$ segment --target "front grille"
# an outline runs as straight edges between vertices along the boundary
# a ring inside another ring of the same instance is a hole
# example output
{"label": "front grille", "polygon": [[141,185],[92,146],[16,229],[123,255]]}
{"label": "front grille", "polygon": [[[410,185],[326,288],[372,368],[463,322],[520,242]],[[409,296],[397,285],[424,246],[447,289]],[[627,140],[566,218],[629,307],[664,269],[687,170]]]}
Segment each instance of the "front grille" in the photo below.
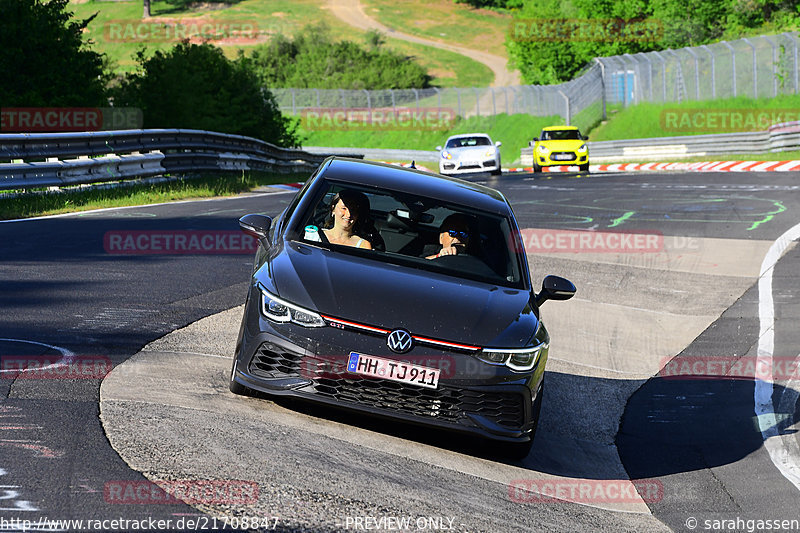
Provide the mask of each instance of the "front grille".
{"label": "front grille", "polygon": [[440,385],[438,389],[430,389],[382,379],[356,377],[346,371],[347,358],[343,356],[334,358],[306,356],[288,351],[270,342],[264,342],[258,349],[251,360],[248,371],[255,376],[269,378],[303,377],[310,379],[314,393],[340,402],[355,404],[449,422],[458,423],[465,421],[467,414],[480,415],[504,427],[519,428],[524,422],[523,394],[452,388]]}
{"label": "front grille", "polygon": [[300,373],[300,363],[303,355],[290,352],[272,343],[264,342],[258,349],[251,360],[249,367],[249,373],[260,377],[269,378],[299,377]]}
{"label": "front grille", "polygon": [[314,380],[313,386],[316,393],[340,401],[406,413],[414,416],[435,418],[440,420],[457,423],[465,419],[467,414],[476,414],[487,418],[501,425],[509,427],[520,427],[523,423],[524,414],[522,404],[523,397],[519,394],[486,392],[448,388],[430,389],[417,387],[397,382],[375,379],[323,379]]}

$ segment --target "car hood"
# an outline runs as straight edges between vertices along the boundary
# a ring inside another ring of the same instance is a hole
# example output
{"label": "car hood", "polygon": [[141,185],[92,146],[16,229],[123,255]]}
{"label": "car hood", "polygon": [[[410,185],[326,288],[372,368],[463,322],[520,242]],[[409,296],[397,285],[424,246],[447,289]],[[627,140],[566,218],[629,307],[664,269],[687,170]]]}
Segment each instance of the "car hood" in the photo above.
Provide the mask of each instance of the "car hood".
{"label": "car hood", "polygon": [[292,242],[287,242],[279,253],[256,276],[269,286],[283,298],[326,315],[387,329],[405,328],[413,334],[479,346],[523,347],[536,331],[538,320],[529,303],[530,295],[526,290],[511,289],[437,274]]}
{"label": "car hood", "polygon": [[543,145],[547,148],[552,151],[576,151],[587,141],[579,140],[550,140],[548,141],[541,141],[538,143]]}
{"label": "car hood", "polygon": [[446,150],[457,160],[483,160],[486,156],[486,152],[489,151],[493,154],[495,153],[495,146],[489,145],[483,146],[465,147]]}

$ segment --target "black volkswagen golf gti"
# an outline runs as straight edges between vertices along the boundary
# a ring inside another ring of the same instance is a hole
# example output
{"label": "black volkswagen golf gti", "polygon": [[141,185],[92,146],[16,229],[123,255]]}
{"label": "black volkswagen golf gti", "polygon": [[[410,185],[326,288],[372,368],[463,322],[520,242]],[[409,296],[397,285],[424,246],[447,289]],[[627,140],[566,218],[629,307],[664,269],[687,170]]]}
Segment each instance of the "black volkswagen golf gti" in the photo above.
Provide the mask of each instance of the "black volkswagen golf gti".
{"label": "black volkswagen golf gti", "polygon": [[500,192],[480,185],[411,169],[352,159],[327,158],[277,218],[254,214],[240,218],[240,227],[260,240],[230,379],[230,391],[242,395],[254,390],[273,395],[292,396],[400,420],[478,435],[507,443],[501,448],[514,455],[528,454],[539,417],[549,336],[540,319],[540,305],[548,299],[565,300],[575,294],[575,285],[563,278],[547,275],[538,294],[532,289],[527,261],[511,206]]}

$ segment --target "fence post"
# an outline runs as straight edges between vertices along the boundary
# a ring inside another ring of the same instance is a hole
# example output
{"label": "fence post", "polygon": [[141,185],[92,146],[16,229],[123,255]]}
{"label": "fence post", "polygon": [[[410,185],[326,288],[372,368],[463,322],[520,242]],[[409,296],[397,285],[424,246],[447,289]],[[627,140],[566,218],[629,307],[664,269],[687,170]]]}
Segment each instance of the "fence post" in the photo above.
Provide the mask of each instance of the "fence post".
{"label": "fence post", "polygon": [[700,100],[699,82],[699,59],[696,53],[690,48],[685,48],[686,52],[690,54],[693,57],[695,65],[695,72],[696,94],[696,100]]}
{"label": "fence post", "polygon": [[715,70],[715,55],[707,45],[701,45],[700,48],[703,48],[709,54],[711,62],[711,81],[712,95],[712,99],[716,99],[716,93]]}
{"label": "fence post", "polygon": [[[649,101],[652,102],[653,100],[653,71],[652,62],[647,54],[640,52],[631,57],[641,56],[643,60],[647,63],[648,67],[648,85]],[[640,61],[637,57],[637,63]]]}
{"label": "fence post", "polygon": [[797,41],[794,36],[789,32],[782,34],[790,39],[794,47],[794,52],[793,56],[794,62],[794,77],[795,93],[800,92],[800,87],[798,83],[798,71],[799,73],[798,64],[798,45]]}
{"label": "fence post", "polygon": [[757,65],[756,48],[748,38],[743,38],[742,40],[751,47],[752,51],[753,67],[753,98],[756,99],[758,98],[757,80]]}
{"label": "fence post", "polygon": [[563,97],[565,101],[566,117],[566,125],[570,125],[571,120],[570,111],[570,103],[569,98],[563,91],[559,90],[556,91]]}
{"label": "fence post", "polygon": [[660,52],[654,51],[651,53],[660,59],[662,66],[662,91],[663,93],[662,98],[662,102],[667,102],[667,92],[666,88],[667,84],[666,77],[666,59],[662,56]]}
{"label": "fence post", "polygon": [[733,97],[737,96],[736,71],[736,56],[735,49],[726,41],[722,41],[721,44],[725,45],[729,49],[731,53],[732,69],[731,67],[732,75],[732,83]]}
{"label": "fence post", "polygon": [[761,37],[768,42],[772,48],[773,84],[773,95],[774,97],[778,95],[778,61],[777,48],[776,44],[770,37],[765,35]]}
{"label": "fence post", "polygon": [[599,58],[595,58],[595,60],[600,66],[601,72],[600,76],[601,82],[601,94],[602,116],[603,121],[607,118],[606,109],[606,97],[605,74],[605,67],[603,62]]}

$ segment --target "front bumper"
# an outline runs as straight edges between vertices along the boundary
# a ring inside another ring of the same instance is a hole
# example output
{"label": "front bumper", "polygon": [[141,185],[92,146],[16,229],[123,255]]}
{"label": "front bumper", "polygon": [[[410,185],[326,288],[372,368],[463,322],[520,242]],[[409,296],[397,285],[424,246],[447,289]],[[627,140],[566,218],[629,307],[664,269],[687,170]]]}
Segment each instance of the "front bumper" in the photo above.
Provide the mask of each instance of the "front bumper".
{"label": "front bumper", "polygon": [[[544,353],[535,369],[525,373],[513,372],[508,367],[487,364],[469,354],[430,347],[417,346],[410,353],[399,356],[388,351],[384,337],[332,328],[304,328],[290,324],[274,324],[247,309],[231,379],[250,389],[277,396],[289,396],[387,418],[505,441],[528,441],[537,421],[533,417],[533,405],[541,385],[546,357]],[[347,358],[352,351],[380,357],[399,359],[440,370],[439,386],[434,389],[349,373],[346,369]]]}
{"label": "front bumper", "polygon": [[493,158],[488,158],[484,160],[475,162],[467,162],[451,160],[446,160],[440,159],[439,166],[439,174],[454,175],[475,173],[484,172],[496,172],[500,170],[500,166],[499,159]]}
{"label": "front bumper", "polygon": [[566,165],[568,166],[575,165],[584,165],[588,164],[588,152],[584,153],[574,152],[550,152],[544,155],[535,150],[534,155],[534,160],[537,165],[542,167]]}

